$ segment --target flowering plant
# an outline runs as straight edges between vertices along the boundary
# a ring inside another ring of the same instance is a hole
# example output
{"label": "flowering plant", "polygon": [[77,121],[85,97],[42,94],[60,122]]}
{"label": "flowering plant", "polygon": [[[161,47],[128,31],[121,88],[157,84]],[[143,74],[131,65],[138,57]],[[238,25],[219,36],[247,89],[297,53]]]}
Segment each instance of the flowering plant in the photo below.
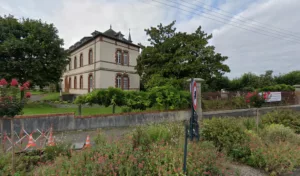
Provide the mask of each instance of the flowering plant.
{"label": "flowering plant", "polygon": [[[28,81],[23,84],[19,84],[17,80],[16,79],[12,79],[10,83],[10,85],[5,79],[1,79],[0,82],[0,118],[3,117],[13,117],[21,112],[27,99],[31,97],[31,93],[27,91],[30,84]],[[23,97],[24,93],[26,98]]]}
{"label": "flowering plant", "polygon": [[256,108],[258,108],[262,107],[262,106],[270,96],[270,92],[259,93],[257,92],[248,92],[248,94],[246,96],[246,103],[250,104],[250,106],[252,106]]}

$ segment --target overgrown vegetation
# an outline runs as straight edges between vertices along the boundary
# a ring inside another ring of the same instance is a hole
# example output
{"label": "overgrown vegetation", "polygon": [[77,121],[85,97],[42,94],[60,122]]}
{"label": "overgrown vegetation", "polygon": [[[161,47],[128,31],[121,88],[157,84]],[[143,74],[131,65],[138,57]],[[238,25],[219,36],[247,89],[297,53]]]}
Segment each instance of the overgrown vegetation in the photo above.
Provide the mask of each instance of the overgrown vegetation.
{"label": "overgrown vegetation", "polygon": [[80,104],[95,104],[102,105],[106,107],[113,105],[120,106],[124,106],[129,107],[123,110],[129,112],[132,110],[144,110],[148,108],[155,108],[161,110],[166,110],[183,109],[188,107],[190,103],[190,93],[184,91],[180,91],[172,86],[164,86],[160,87],[155,87],[150,90],[146,92],[140,91],[124,91],[120,89],[111,87],[107,89],[103,90],[96,90],[86,95],[83,95],[76,98],[75,103]]}
{"label": "overgrown vegetation", "polygon": [[[272,175],[276,175],[292,171],[300,165],[300,157],[299,150],[300,146],[299,137],[295,132],[300,126],[294,121],[299,113],[294,113],[290,111],[285,111],[281,110],[270,113],[262,117],[262,123],[259,127],[259,131],[255,130],[255,119],[238,119],[234,118],[220,119],[205,120],[202,129],[202,135],[205,140],[213,141],[220,151],[224,151],[227,155],[235,160],[249,165],[253,167],[261,168],[268,172]],[[284,121],[286,116],[288,120]],[[293,126],[292,124],[288,122],[293,122]]]}

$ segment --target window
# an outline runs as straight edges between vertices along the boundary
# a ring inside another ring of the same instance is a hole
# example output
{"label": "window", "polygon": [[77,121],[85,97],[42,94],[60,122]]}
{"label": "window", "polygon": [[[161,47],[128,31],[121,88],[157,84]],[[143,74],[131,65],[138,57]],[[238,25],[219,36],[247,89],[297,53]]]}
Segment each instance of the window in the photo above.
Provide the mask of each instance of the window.
{"label": "window", "polygon": [[129,65],[129,63],[128,52],[124,52],[123,59],[125,60],[123,61],[124,65]]}
{"label": "window", "polygon": [[71,76],[69,79],[69,88],[71,88]]}
{"label": "window", "polygon": [[80,89],[83,89],[83,76],[80,76]]}
{"label": "window", "polygon": [[75,75],[74,80],[74,89],[77,89],[77,79]]}
{"label": "window", "polygon": [[89,51],[89,64],[92,64],[93,62],[93,52],[91,48]]}
{"label": "window", "polygon": [[70,71],[71,69],[71,67],[72,59],[70,59],[69,68]]}
{"label": "window", "polygon": [[126,77],[123,77],[123,90],[129,90],[129,80],[128,76],[124,76]]}
{"label": "window", "polygon": [[88,82],[89,80],[88,84],[89,88],[88,86],[88,92],[92,92],[93,88],[93,75],[90,74],[89,77]]}
{"label": "window", "polygon": [[77,57],[75,55],[74,60],[74,69],[78,68],[77,67]]}
{"label": "window", "polygon": [[116,60],[117,64],[121,64],[121,61],[122,57],[121,59],[122,55],[122,54],[120,50],[118,50],[116,56],[117,57]]}
{"label": "window", "polygon": [[122,82],[122,80],[120,75],[119,74],[116,78],[116,87],[118,88],[122,88],[121,80]]}
{"label": "window", "polygon": [[84,66],[83,65],[83,54],[81,52],[80,57],[80,67]]}

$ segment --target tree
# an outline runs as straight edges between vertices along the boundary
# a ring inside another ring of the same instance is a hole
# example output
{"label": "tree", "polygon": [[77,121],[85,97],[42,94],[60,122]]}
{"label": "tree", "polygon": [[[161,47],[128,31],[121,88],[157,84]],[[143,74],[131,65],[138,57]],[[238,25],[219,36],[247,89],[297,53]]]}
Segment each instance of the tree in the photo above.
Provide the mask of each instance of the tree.
{"label": "tree", "polygon": [[0,17],[0,62],[1,68],[0,73],[0,77],[9,79],[16,78],[22,83],[28,80],[30,80],[32,84],[38,85],[42,87],[47,85],[50,83],[57,83],[59,80],[69,60],[67,56],[67,52],[62,48],[63,44],[63,40],[58,37],[58,31],[53,24],[49,24],[45,23],[40,20],[24,19],[19,20],[11,16]]}
{"label": "tree", "polygon": [[[136,68],[144,83],[149,87],[152,87],[147,83],[153,75],[160,75],[160,77],[167,79],[176,79],[184,81],[186,78],[197,77],[202,78],[208,81],[214,77],[220,77],[225,73],[230,71],[229,67],[223,63],[227,58],[219,53],[215,53],[215,47],[208,45],[208,40],[212,39],[212,35],[207,35],[200,27],[194,32],[190,34],[183,32],[176,32],[176,28],[174,28],[175,21],[165,27],[161,24],[156,27],[152,27],[149,29],[145,29],[146,33],[149,37],[150,46],[142,47],[142,54],[138,57]],[[166,81],[171,82],[173,81]]]}
{"label": "tree", "polygon": [[277,84],[284,84],[293,86],[294,85],[300,84],[300,71],[294,71],[290,72],[286,74],[280,75],[275,77],[275,80]]}

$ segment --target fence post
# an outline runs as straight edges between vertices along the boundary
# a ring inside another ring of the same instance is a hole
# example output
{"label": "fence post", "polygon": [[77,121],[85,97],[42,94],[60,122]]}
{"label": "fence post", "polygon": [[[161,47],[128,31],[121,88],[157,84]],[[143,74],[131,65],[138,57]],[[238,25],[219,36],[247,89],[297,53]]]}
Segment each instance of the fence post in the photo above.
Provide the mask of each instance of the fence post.
{"label": "fence post", "polygon": [[295,93],[296,99],[295,104],[300,104],[300,85],[294,85],[295,89]]}
{"label": "fence post", "polygon": [[14,139],[14,120],[13,118],[9,119],[11,120],[11,135],[12,149],[12,174],[16,173],[15,172],[15,149],[14,151],[15,147],[14,142],[15,144]]}
{"label": "fence post", "polygon": [[3,152],[4,154],[5,151],[4,146],[4,142],[3,144],[4,140],[4,137],[3,130],[4,132],[3,127],[3,121],[1,117],[0,118],[0,129],[1,137],[0,138],[1,142],[0,140],[1,144],[1,149]]}
{"label": "fence post", "polygon": [[194,78],[195,82],[196,80],[197,86],[197,94],[198,92],[197,99],[197,107],[196,111],[198,115],[199,119],[197,119],[201,121],[203,117],[202,112],[202,98],[201,87],[201,83],[204,82],[204,79],[198,78]]}

